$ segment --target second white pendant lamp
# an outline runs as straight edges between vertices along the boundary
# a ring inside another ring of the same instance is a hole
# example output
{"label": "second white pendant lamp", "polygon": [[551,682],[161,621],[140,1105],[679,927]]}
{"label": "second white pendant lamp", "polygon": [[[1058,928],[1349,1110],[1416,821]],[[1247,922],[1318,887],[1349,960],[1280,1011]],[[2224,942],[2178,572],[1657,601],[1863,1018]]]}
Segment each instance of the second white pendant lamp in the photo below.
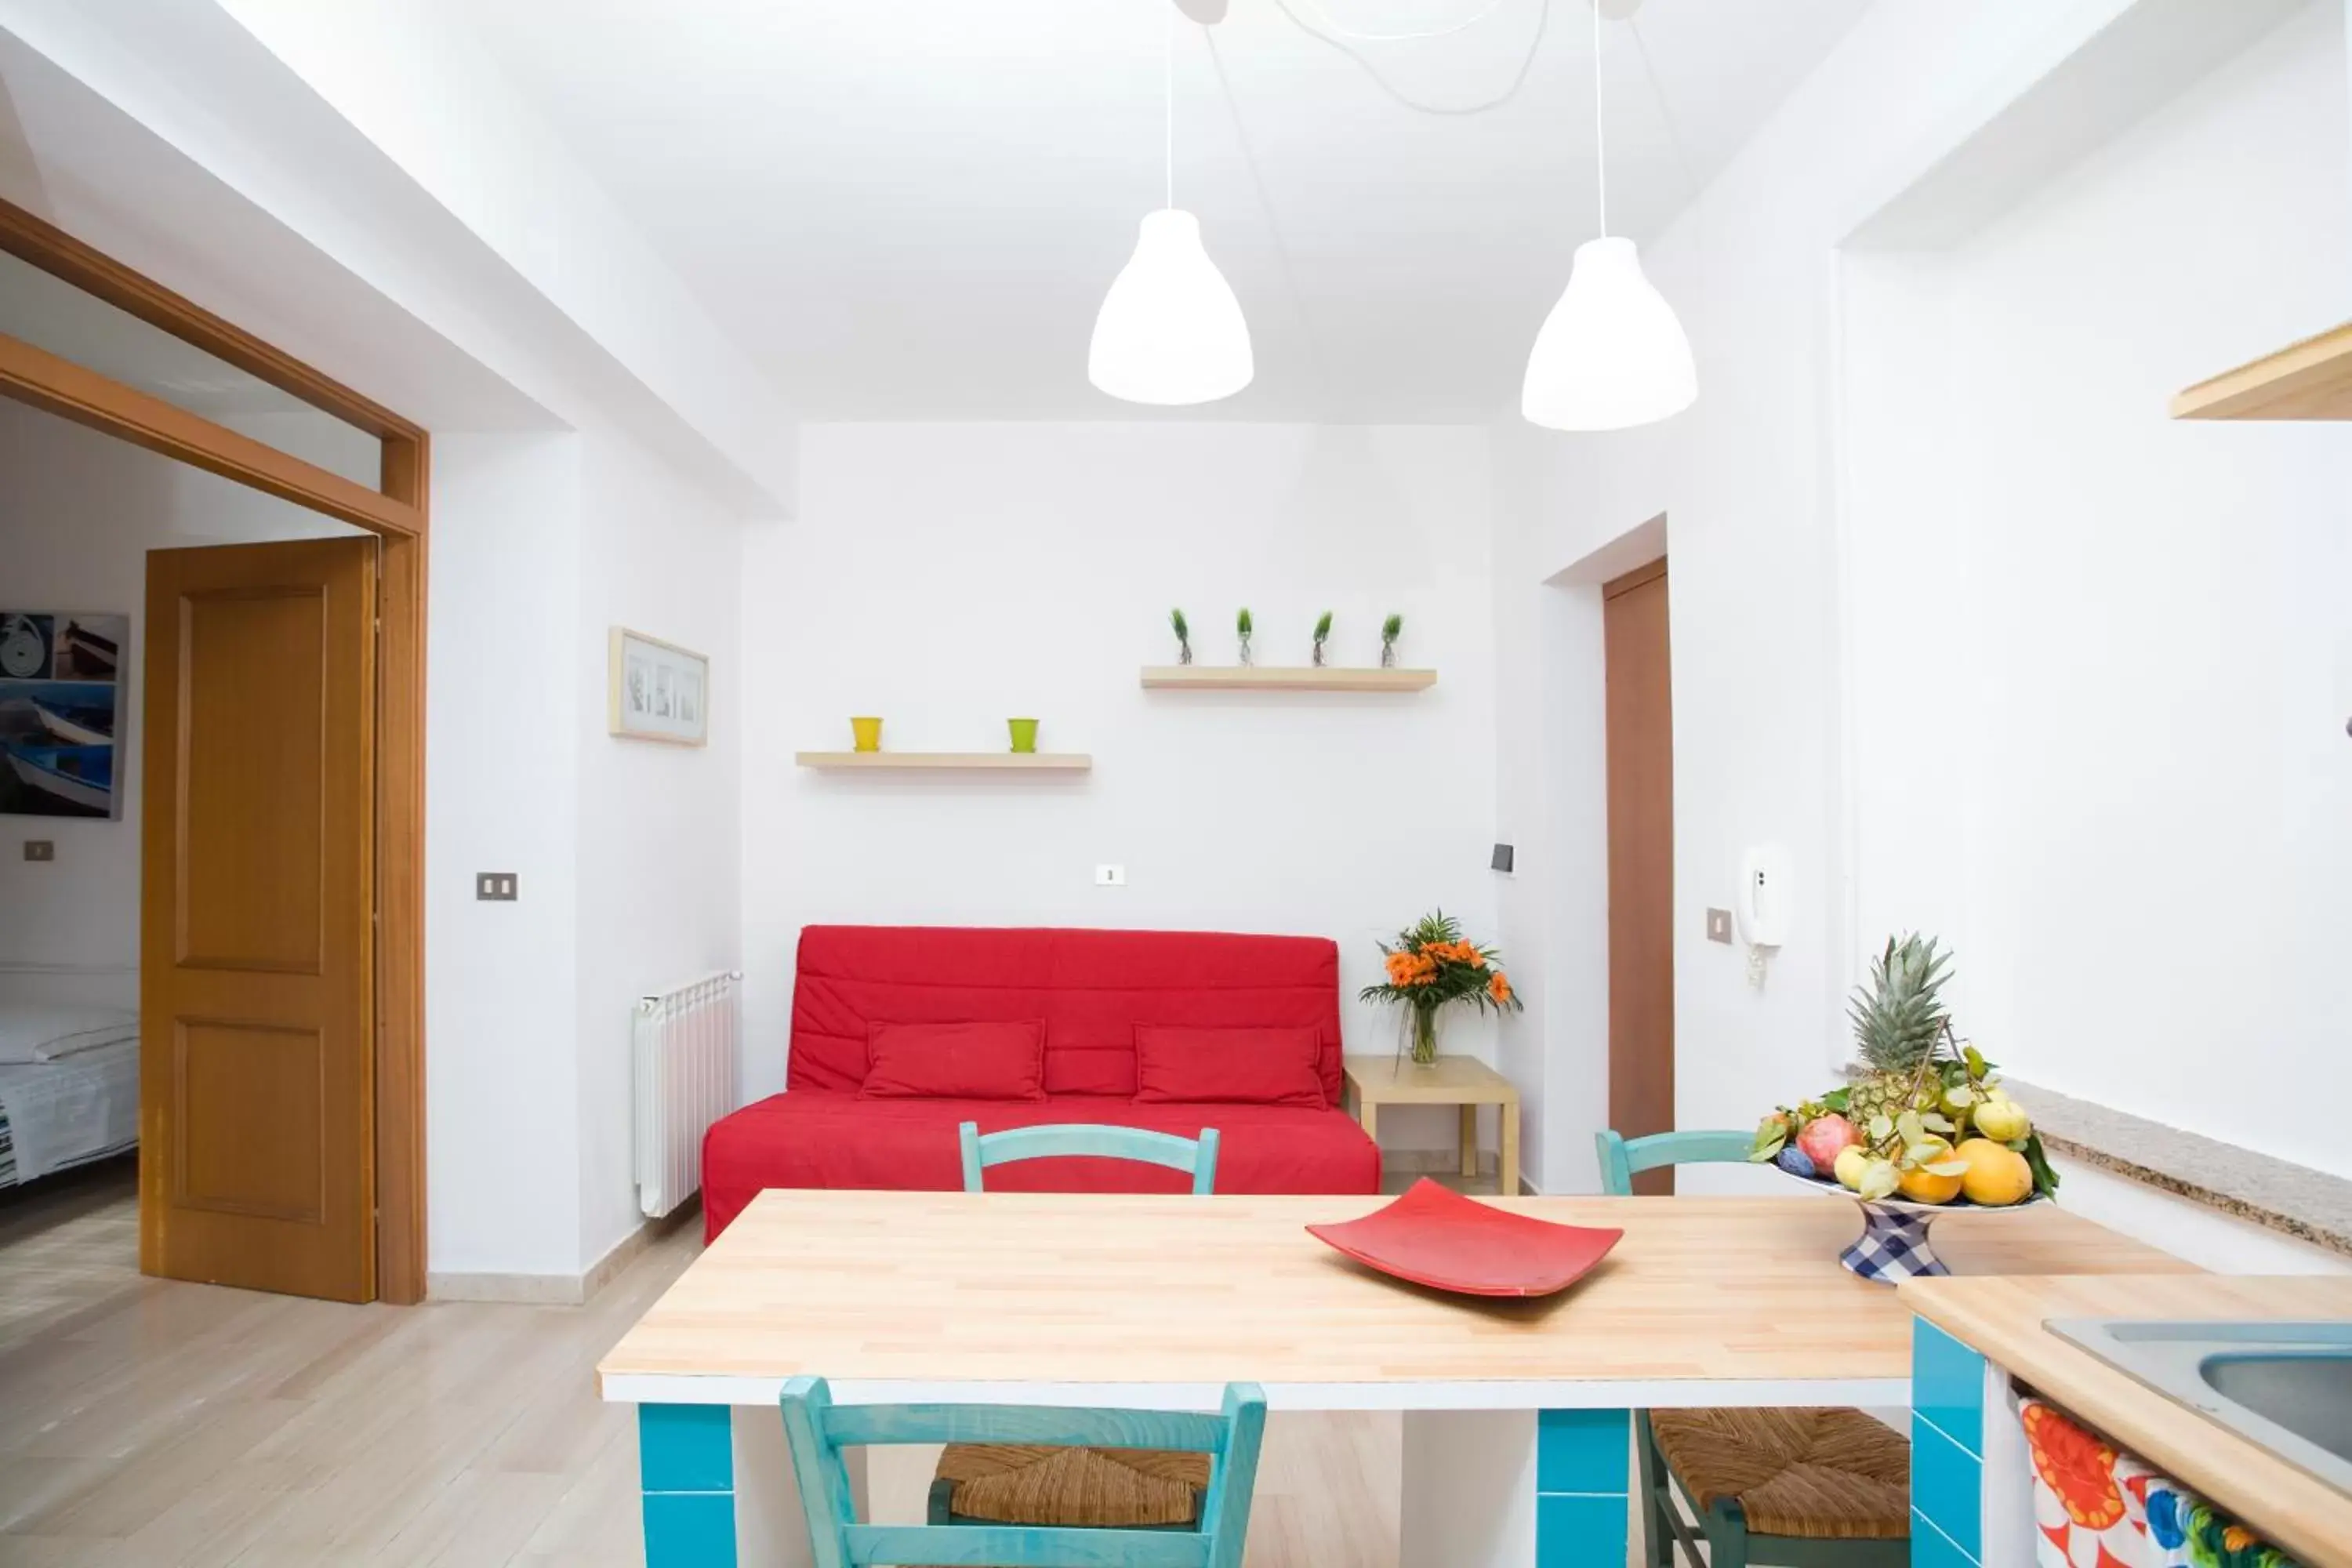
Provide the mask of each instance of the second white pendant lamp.
{"label": "second white pendant lamp", "polygon": [[1196,405],[1226,397],[1246,387],[1255,373],[1248,327],[1236,297],[1203,248],[1197,216],[1174,206],[1172,186],[1173,89],[1172,60],[1175,7],[1169,0],[1164,73],[1166,100],[1166,206],[1144,216],[1135,251],[1110,287],[1096,321],[1089,346],[1087,376],[1097,389],[1125,401],[1159,405]]}
{"label": "second white pendant lamp", "polygon": [[1566,431],[1607,431],[1660,421],[1691,405],[1698,393],[1690,342],[1672,308],[1643,274],[1633,242],[1607,233],[1605,123],[1601,101],[1601,0],[1594,0],[1593,47],[1601,237],[1578,247],[1567,289],[1542,325],[1531,352],[1523,384],[1522,413],[1532,424]]}

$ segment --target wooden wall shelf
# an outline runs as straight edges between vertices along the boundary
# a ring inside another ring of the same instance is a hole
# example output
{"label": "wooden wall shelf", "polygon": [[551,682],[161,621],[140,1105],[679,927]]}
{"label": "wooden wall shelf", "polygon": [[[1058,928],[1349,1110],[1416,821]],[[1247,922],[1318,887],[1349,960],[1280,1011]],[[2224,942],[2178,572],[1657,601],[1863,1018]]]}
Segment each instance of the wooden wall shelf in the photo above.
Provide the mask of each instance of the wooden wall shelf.
{"label": "wooden wall shelf", "polygon": [[2305,341],[2187,389],[2173,399],[2171,416],[2180,419],[2352,421],[2352,321],[2332,331]]}
{"label": "wooden wall shelf", "polygon": [[1092,757],[1083,753],[939,752],[799,752],[795,763],[802,768],[835,771],[1026,771],[1072,773],[1091,771]]}
{"label": "wooden wall shelf", "polygon": [[1221,667],[1183,665],[1170,667],[1145,667],[1141,673],[1141,685],[1148,689],[1231,690],[1312,690],[1354,692],[1401,692],[1423,690],[1434,685],[1437,676],[1433,669],[1383,668],[1340,668]]}

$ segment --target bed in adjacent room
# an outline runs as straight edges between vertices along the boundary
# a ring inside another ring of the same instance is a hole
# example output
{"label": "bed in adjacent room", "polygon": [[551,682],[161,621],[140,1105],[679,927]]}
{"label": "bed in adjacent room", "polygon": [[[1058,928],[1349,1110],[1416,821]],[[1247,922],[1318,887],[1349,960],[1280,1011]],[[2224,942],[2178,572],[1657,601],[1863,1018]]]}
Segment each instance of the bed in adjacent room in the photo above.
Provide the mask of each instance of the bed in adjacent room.
{"label": "bed in adjacent room", "polygon": [[29,1005],[0,999],[0,1186],[15,1185],[136,1147],[138,1130],[139,1047],[136,1015],[123,1009]]}

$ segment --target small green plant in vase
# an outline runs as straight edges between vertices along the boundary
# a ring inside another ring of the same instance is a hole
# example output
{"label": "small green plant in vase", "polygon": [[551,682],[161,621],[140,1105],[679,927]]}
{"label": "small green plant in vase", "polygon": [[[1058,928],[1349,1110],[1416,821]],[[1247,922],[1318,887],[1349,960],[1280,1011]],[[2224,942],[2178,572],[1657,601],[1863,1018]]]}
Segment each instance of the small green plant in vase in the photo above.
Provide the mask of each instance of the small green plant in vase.
{"label": "small green plant in vase", "polygon": [[1320,615],[1314,626],[1312,641],[1312,665],[1316,668],[1323,668],[1326,664],[1326,644],[1332,628],[1334,614],[1328,610]]}
{"label": "small green plant in vase", "polygon": [[1251,612],[1246,606],[1239,610],[1236,619],[1239,663],[1243,666],[1250,666],[1253,662],[1251,641],[1254,630],[1254,623]]}
{"label": "small green plant in vase", "polygon": [[1381,649],[1380,661],[1382,668],[1393,668],[1396,663],[1395,644],[1402,632],[1404,620],[1400,614],[1391,614],[1383,620],[1381,630]]}
{"label": "small green plant in vase", "polygon": [[1189,638],[1189,625],[1183,611],[1180,607],[1171,609],[1170,616],[1171,626],[1179,642],[1180,665],[1188,666],[1193,663],[1193,656]]}
{"label": "small green plant in vase", "polygon": [[1360,1002],[1402,1005],[1408,1010],[1412,1059],[1422,1066],[1438,1059],[1438,1018],[1442,1008],[1465,1002],[1483,1012],[1508,1013],[1524,1009],[1501,966],[1498,952],[1467,942],[1458,921],[1439,910],[1399,933],[1395,943],[1380,943],[1387,980],[1360,992]]}

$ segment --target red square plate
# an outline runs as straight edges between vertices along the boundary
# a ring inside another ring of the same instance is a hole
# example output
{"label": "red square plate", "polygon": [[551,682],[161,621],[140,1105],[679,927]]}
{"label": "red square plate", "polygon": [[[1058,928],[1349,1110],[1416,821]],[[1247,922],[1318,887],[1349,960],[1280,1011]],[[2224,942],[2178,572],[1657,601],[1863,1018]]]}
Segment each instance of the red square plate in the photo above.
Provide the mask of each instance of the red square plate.
{"label": "red square plate", "polygon": [[1424,1178],[1389,1205],[1356,1220],[1305,1227],[1327,1245],[1375,1269],[1442,1291],[1488,1297],[1539,1297],[1558,1292],[1579,1279],[1603,1258],[1622,1237],[1622,1230],[1561,1225],[1489,1206]]}

